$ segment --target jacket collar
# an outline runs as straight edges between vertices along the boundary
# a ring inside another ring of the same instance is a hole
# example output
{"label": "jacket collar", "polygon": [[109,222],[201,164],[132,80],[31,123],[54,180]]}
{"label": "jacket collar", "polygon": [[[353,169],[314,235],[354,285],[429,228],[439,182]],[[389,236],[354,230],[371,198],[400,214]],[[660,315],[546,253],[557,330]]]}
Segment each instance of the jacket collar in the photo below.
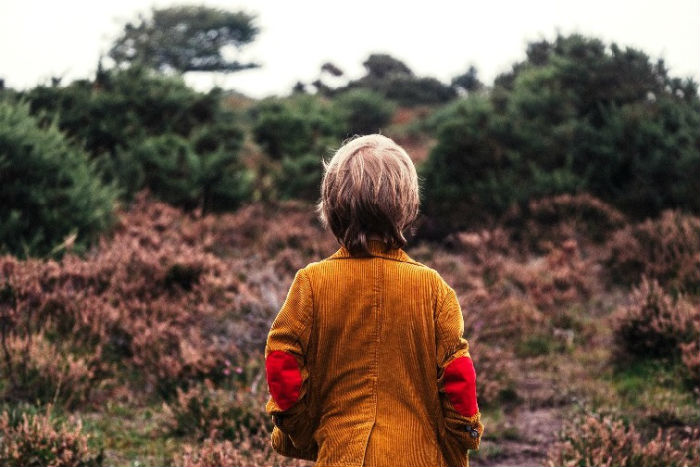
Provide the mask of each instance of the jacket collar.
{"label": "jacket collar", "polygon": [[[385,250],[385,245],[382,241],[376,240],[369,240],[368,245],[368,249],[372,257],[380,257],[397,261],[414,263],[415,264],[419,264],[411,258],[400,248]],[[331,256],[327,259],[343,259],[354,258],[346,248],[342,246]]]}

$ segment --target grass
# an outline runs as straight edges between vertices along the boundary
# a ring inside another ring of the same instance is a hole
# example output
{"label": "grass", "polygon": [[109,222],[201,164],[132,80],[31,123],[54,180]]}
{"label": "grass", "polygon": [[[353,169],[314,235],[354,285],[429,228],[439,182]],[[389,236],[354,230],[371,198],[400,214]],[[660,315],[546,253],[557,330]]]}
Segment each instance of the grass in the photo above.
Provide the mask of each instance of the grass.
{"label": "grass", "polygon": [[172,457],[179,449],[181,445],[181,440],[169,437],[161,431],[162,411],[158,406],[135,407],[123,404],[113,403],[107,403],[103,412],[95,412],[78,414],[82,419],[85,430],[91,434],[90,446],[95,448],[104,447],[105,465],[113,465],[139,467],[170,465]]}

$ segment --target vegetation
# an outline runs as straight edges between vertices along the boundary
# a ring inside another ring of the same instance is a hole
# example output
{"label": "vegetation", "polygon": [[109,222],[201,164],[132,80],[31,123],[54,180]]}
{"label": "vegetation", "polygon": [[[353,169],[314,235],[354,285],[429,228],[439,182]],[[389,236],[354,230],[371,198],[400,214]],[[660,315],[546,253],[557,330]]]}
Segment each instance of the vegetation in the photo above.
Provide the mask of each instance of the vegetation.
{"label": "vegetation", "polygon": [[700,105],[696,83],[670,77],[662,61],[654,64],[643,52],[606,45],[597,40],[575,35],[529,44],[525,61],[513,65],[513,71],[498,77],[489,93],[478,93],[457,101],[441,112],[435,124],[438,142],[423,170],[426,183],[426,212],[443,220],[443,231],[467,227],[485,217],[502,214],[513,204],[522,204],[533,198],[564,193],[587,192],[638,218],[656,214],[666,208],[678,207],[699,213],[698,197],[689,195],[697,189],[697,178],[700,173]]}
{"label": "vegetation", "polygon": [[231,72],[258,66],[252,63],[242,63],[236,60],[230,61],[224,58],[224,52],[230,49],[237,50],[253,41],[259,30],[253,23],[254,17],[242,12],[234,12],[203,6],[178,6],[167,8],[153,8],[150,17],[139,16],[138,21],[126,23],[121,36],[116,39],[109,52],[109,56],[119,65],[141,65],[160,71],[186,72],[191,71],[220,71]]}
{"label": "vegetation", "polygon": [[43,129],[38,120],[30,115],[28,107],[25,103],[16,104],[0,101],[0,250],[22,256],[51,254],[70,247],[81,249],[96,239],[98,234],[111,225],[116,193],[115,187],[102,183],[96,166],[79,147],[73,147],[54,123]]}
{"label": "vegetation", "polygon": [[[408,255],[439,271],[458,294],[479,379],[479,402],[487,429],[481,452],[473,454],[472,465],[549,463],[553,465],[697,465],[700,380],[700,207],[697,192],[700,169],[700,103],[695,82],[671,77],[662,62],[653,62],[643,52],[576,35],[528,44],[525,59],[491,83],[482,83],[474,66],[447,83],[416,75],[404,62],[385,54],[372,54],[364,63],[365,75],[335,87],[315,80],[316,94],[301,82],[289,96],[255,100],[216,88],[203,94],[186,86],[181,74],[190,71],[233,71],[252,65],[223,58],[250,43],[258,33],[251,16],[203,7],[164,8],[125,26],[109,54],[118,63],[88,79],[19,91],[0,88],[0,253],[0,465],[291,465],[271,451],[262,350],[268,329],[298,268],[330,255],[338,245],[322,228],[313,211],[325,159],[350,135],[380,131],[404,145],[420,169],[424,200],[418,234],[410,240]],[[321,75],[342,79],[343,71],[326,62]]]}

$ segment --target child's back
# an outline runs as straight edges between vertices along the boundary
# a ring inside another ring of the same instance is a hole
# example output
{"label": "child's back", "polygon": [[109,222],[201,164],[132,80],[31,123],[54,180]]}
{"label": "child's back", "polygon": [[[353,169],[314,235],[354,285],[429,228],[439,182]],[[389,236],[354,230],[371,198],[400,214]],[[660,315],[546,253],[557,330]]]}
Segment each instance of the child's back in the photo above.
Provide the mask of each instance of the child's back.
{"label": "child's back", "polygon": [[344,246],[327,259],[307,266],[297,273],[286,300],[270,331],[266,351],[266,361],[271,397],[268,408],[278,426],[273,433],[273,447],[283,454],[317,460],[319,465],[361,465],[422,466],[467,465],[467,449],[478,448],[482,428],[476,403],[475,376],[466,341],[462,338],[463,319],[455,293],[434,270],[412,260],[402,249],[383,241],[364,239],[362,254],[353,254]]}

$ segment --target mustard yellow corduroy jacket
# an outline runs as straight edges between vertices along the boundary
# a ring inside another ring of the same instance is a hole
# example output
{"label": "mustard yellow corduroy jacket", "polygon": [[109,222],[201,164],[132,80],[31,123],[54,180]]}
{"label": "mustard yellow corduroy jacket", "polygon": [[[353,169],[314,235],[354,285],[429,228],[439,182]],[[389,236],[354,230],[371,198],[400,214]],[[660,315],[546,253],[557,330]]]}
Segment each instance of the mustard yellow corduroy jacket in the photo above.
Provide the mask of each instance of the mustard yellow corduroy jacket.
{"label": "mustard yellow corduroy jacket", "polygon": [[370,246],[371,258],[353,258],[343,246],[329,258],[308,265],[297,272],[286,299],[270,330],[265,351],[267,376],[271,397],[266,407],[276,424],[272,434],[272,445],[277,452],[287,456],[315,460],[317,466],[467,466],[469,449],[478,449],[483,430],[476,400],[476,379],[467,343],[463,336],[463,317],[455,292],[436,271],[411,259],[402,249],[384,250],[383,243],[372,240]]}

